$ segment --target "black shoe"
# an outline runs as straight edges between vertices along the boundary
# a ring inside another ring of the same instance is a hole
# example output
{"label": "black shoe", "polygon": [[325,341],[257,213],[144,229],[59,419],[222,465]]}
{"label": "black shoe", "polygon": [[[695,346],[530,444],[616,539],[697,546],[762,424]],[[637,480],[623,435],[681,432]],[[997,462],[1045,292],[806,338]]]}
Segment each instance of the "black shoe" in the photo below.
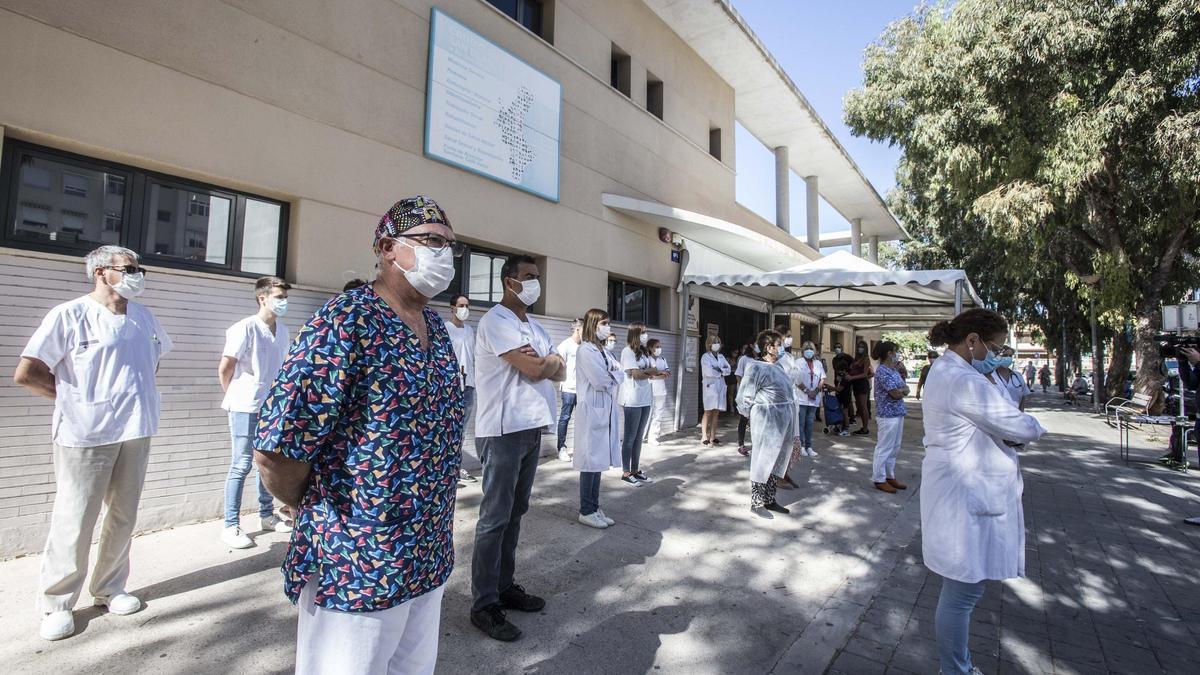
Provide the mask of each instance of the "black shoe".
{"label": "black shoe", "polygon": [[524,588],[517,584],[514,584],[499,594],[499,603],[502,609],[511,609],[524,612],[540,612],[545,606],[545,600],[539,597],[532,595],[526,593]]}
{"label": "black shoe", "polygon": [[629,475],[622,476],[621,481],[631,485],[638,486],[641,482],[635,475],[631,474]]}
{"label": "black shoe", "polygon": [[490,637],[499,641],[510,642],[519,638],[522,634],[520,629],[506,620],[506,616],[499,603],[477,610],[472,610],[471,615],[471,623]]}
{"label": "black shoe", "polygon": [[468,482],[472,483],[477,482],[477,478],[473,476],[465,469],[460,469],[459,477],[458,478],[459,482]]}
{"label": "black shoe", "polygon": [[791,513],[789,509],[780,505],[776,502],[771,502],[773,503],[765,504],[763,508],[767,509],[769,511],[778,512],[776,513],[786,514]]}
{"label": "black shoe", "polygon": [[641,482],[652,482],[654,480],[645,475],[641,470],[631,475],[636,479]]}
{"label": "black shoe", "polygon": [[856,435],[869,435],[870,433],[869,429],[868,429],[864,427],[854,432],[852,432]]}

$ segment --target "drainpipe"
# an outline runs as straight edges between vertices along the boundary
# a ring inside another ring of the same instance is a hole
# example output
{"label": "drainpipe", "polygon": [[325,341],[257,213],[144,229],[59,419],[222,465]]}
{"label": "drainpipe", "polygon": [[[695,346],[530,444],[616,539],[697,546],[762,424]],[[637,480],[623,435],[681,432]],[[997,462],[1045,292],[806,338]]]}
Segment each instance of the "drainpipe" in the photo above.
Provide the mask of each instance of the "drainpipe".
{"label": "drainpipe", "polygon": [[688,338],[687,331],[687,325],[689,294],[689,286],[683,283],[683,278],[690,259],[690,255],[685,243],[680,249],[679,276],[677,284],[680,296],[679,333],[676,376],[675,383],[674,429],[677,433],[682,427],[682,398],[684,377],[686,370],[686,347]]}

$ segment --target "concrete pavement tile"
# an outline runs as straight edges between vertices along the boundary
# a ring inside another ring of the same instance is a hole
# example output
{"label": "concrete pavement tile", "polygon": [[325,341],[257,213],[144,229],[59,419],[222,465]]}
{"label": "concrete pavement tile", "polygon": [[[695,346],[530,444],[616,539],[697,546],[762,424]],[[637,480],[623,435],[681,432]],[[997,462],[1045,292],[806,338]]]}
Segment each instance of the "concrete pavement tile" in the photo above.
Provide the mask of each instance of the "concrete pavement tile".
{"label": "concrete pavement tile", "polygon": [[1100,640],[1102,645],[1106,646],[1111,643],[1116,643],[1134,646],[1142,649],[1149,645],[1141,626],[1133,621],[1124,626],[1114,626],[1104,623],[1095,623],[1096,635]]}
{"label": "concrete pavement tile", "polygon": [[896,667],[918,673],[933,672],[937,670],[938,664],[938,657],[936,644],[934,640],[915,637],[903,639],[897,647],[890,662],[890,666]]}
{"label": "concrete pavement tile", "polygon": [[1056,657],[1053,660],[1055,675],[1108,675],[1109,672],[1104,665],[1087,664],[1074,662]]}
{"label": "concrete pavement tile", "polygon": [[1049,627],[1048,633],[1052,644],[1067,644],[1088,650],[1099,651],[1101,647],[1099,639],[1090,625],[1080,626],[1068,625],[1059,626],[1053,625]]}
{"label": "concrete pavement tile", "polygon": [[886,664],[849,652],[841,652],[830,666],[828,673],[842,675],[883,675],[887,669]]}
{"label": "concrete pavement tile", "polygon": [[885,664],[889,662],[896,648],[897,644],[886,644],[855,634],[843,649],[844,652],[855,654]]}
{"label": "concrete pavement tile", "polygon": [[1104,654],[1107,667],[1112,671],[1120,673],[1136,673],[1141,674],[1159,672],[1161,669],[1158,660],[1151,651],[1120,643],[1105,643],[1104,648]]}
{"label": "concrete pavement tile", "polygon": [[1055,659],[1061,659],[1099,667],[1103,666],[1105,662],[1105,654],[1098,643],[1093,647],[1084,647],[1064,642],[1052,641],[1050,645],[1050,650]]}

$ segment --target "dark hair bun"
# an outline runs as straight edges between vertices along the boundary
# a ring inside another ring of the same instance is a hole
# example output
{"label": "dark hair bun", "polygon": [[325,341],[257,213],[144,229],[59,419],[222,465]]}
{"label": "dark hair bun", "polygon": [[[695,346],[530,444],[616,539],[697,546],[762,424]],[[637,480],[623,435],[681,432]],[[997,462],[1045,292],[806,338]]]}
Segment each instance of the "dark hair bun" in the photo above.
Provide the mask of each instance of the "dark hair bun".
{"label": "dark hair bun", "polygon": [[936,347],[950,344],[952,339],[953,331],[950,321],[943,321],[937,323],[929,330],[928,339],[930,345]]}

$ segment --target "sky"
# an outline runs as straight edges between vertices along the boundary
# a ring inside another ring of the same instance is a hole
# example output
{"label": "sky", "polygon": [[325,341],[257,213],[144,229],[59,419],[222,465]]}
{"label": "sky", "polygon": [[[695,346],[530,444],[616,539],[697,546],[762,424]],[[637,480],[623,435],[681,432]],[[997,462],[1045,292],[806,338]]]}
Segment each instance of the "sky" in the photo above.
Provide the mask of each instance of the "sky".
{"label": "sky", "polygon": [[[854,0],[846,2],[819,2],[815,0],[733,0],[733,5],[788,74],[881,196],[885,197],[895,182],[895,168],[900,154],[898,149],[853,136],[843,121],[842,101],[847,92],[862,85],[861,63],[864,49],[879,36],[890,22],[912,12],[918,0]],[[739,126],[735,131],[738,201],[774,223],[775,217],[774,182],[774,154]],[[790,186],[790,206],[793,231],[803,232],[805,220],[804,182],[793,173]],[[822,201],[820,219],[822,232],[849,231],[849,224],[831,207]]]}

